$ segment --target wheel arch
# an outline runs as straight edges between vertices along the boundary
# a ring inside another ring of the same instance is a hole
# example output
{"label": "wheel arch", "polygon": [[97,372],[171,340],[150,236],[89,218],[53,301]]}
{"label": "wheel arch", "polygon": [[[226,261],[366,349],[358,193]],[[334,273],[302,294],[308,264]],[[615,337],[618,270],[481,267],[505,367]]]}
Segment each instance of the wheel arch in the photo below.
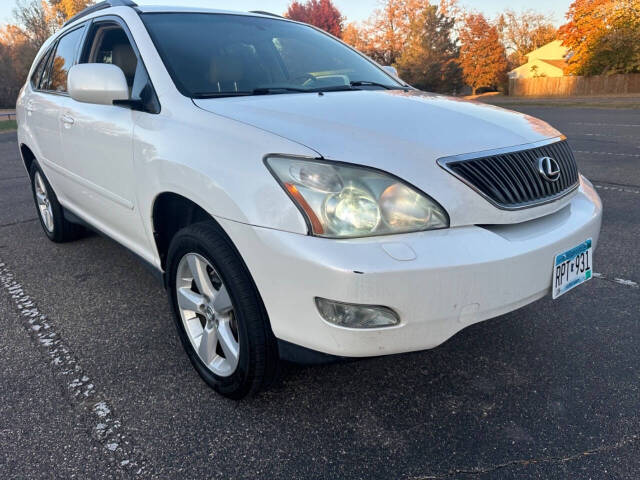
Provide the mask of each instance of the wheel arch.
{"label": "wheel arch", "polygon": [[35,155],[31,149],[26,144],[22,143],[19,145],[21,158],[26,169],[29,175],[30,173],[32,164],[36,159]]}
{"label": "wheel arch", "polygon": [[201,205],[185,196],[171,191],[165,191],[155,197],[151,211],[151,220],[155,244],[160,261],[162,270],[166,271],[167,256],[172,239],[181,229],[196,223],[207,221],[213,223],[221,234],[233,249],[244,264],[244,259],[228,234],[212,214],[208,212]]}
{"label": "wheel arch", "polygon": [[160,261],[162,269],[165,270],[168,251],[171,241],[177,232],[190,225],[204,221],[212,221],[222,229],[212,216],[203,208],[195,202],[182,195],[170,191],[166,191],[159,194],[155,197],[152,208],[151,219],[155,244]]}

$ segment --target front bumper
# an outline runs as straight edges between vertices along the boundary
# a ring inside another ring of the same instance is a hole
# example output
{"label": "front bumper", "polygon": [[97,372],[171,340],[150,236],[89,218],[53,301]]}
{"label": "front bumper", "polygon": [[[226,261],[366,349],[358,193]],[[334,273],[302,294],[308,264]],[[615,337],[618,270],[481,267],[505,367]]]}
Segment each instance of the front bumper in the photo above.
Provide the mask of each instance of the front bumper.
{"label": "front bumper", "polygon": [[[306,236],[250,226],[226,220],[219,220],[242,255],[257,285],[270,318],[273,331],[278,339],[327,354],[346,357],[366,357],[427,349],[437,346],[468,325],[504,314],[528,304],[548,294],[551,289],[553,262],[556,255],[591,237],[597,245],[602,219],[602,204],[594,188],[583,179],[578,192],[567,206],[555,213],[542,218],[519,224],[492,226],[469,226],[436,231],[362,239],[336,240]],[[382,305],[392,308],[400,315],[401,324],[393,327],[367,330],[338,327],[323,320],[316,309],[314,296],[350,303]]]}

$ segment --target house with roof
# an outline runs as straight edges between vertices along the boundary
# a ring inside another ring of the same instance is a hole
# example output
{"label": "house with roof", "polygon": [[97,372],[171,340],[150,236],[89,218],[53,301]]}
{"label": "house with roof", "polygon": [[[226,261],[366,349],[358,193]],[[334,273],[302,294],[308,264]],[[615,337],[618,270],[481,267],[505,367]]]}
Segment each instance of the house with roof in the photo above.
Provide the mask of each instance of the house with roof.
{"label": "house with roof", "polygon": [[542,77],[560,77],[564,76],[564,69],[567,65],[566,60],[569,50],[563,46],[561,40],[555,40],[527,54],[527,62],[508,73],[510,79],[516,79]]}

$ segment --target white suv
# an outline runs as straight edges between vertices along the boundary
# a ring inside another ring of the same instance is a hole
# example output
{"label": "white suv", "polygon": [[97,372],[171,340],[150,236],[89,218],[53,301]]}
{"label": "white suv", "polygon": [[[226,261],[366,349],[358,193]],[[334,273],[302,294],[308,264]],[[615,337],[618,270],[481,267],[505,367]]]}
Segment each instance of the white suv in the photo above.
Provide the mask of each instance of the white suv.
{"label": "white suv", "polygon": [[127,0],[114,0],[94,5],[68,22],[40,51],[17,103],[19,145],[45,234],[56,243],[74,239],[86,225],[120,242],[163,277],[184,347],[200,376],[221,394],[237,399],[256,392],[273,378],[280,358],[315,363],[342,357],[368,357],[436,347],[467,325],[509,312],[552,293],[554,298],[592,277],[592,254],[600,232],[602,205],[592,185],[579,174],[566,138],[547,124],[523,114],[417,91],[377,64],[336,39],[312,27],[265,13],[239,13],[178,7],[138,7]]}

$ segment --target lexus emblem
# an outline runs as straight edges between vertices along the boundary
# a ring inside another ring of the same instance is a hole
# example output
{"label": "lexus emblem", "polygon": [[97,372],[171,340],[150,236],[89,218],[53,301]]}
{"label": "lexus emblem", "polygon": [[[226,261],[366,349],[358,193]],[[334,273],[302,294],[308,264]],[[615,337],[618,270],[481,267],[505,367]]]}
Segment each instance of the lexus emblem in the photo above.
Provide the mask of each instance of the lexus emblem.
{"label": "lexus emblem", "polygon": [[555,182],[559,180],[561,172],[560,166],[556,160],[550,157],[542,157],[538,159],[538,169],[540,174],[542,178],[550,182]]}

